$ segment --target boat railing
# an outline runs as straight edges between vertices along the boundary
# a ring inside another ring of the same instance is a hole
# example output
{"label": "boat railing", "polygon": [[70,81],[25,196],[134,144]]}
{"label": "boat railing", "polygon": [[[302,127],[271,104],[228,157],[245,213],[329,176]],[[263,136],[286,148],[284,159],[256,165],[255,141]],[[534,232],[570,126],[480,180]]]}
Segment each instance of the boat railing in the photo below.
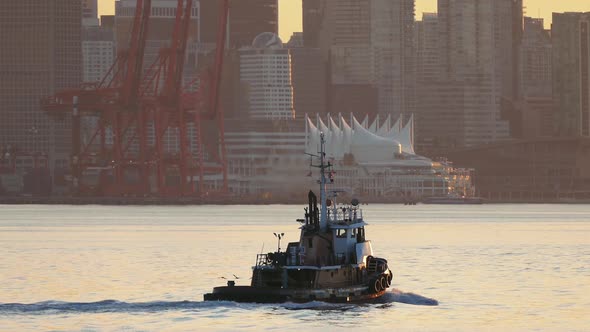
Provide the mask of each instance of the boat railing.
{"label": "boat railing", "polygon": [[257,254],[256,265],[257,266],[269,265],[268,255],[266,254]]}
{"label": "boat railing", "polygon": [[289,257],[288,253],[284,252],[276,252],[272,253],[262,254],[257,254],[256,266],[283,266],[288,265],[288,261]]}
{"label": "boat railing", "polygon": [[328,220],[330,223],[343,224],[352,224],[363,221],[363,215],[361,209],[346,208],[337,208],[335,214],[333,210],[329,210]]}
{"label": "boat railing", "polygon": [[[349,263],[355,260],[352,258],[348,260],[345,253],[339,253],[332,255],[328,255],[318,256],[314,259],[310,261],[305,261],[302,256],[294,257],[285,253],[273,253],[277,256],[272,257],[267,254],[257,254],[256,263],[256,267],[267,266],[301,266],[310,265],[315,266],[340,265]],[[281,255],[284,259],[279,258]]]}

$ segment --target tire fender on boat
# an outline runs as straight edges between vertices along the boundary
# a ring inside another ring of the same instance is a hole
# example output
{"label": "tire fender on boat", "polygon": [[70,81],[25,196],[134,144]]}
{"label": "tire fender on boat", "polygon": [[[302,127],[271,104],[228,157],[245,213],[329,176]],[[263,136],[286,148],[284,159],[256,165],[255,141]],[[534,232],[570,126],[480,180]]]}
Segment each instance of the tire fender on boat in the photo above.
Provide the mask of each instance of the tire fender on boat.
{"label": "tire fender on boat", "polygon": [[383,290],[388,288],[387,282],[387,278],[386,277],[382,275],[379,279],[380,280],[381,288],[382,290],[383,288]]}
{"label": "tire fender on boat", "polygon": [[374,282],[371,284],[373,284],[372,289],[374,292],[378,292],[382,290],[381,278],[376,278]]}

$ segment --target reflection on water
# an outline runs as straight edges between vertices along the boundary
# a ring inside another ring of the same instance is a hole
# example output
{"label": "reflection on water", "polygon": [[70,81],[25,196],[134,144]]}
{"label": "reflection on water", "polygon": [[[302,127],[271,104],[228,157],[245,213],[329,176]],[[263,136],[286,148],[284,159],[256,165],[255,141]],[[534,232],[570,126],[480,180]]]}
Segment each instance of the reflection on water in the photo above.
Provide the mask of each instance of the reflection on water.
{"label": "reflection on water", "polygon": [[221,277],[241,276],[236,284],[247,285],[256,254],[276,247],[273,232],[285,232],[285,241],[296,241],[299,236],[295,219],[300,217],[303,206],[269,206],[127,207],[0,206],[0,331],[87,330],[109,331],[132,330],[225,330],[358,328],[360,323],[368,330],[391,326],[398,330],[474,330],[482,327],[495,330],[562,330],[584,330],[589,326],[590,288],[590,205],[538,205],[428,206],[370,205],[363,208],[368,222],[367,234],[377,254],[387,258],[395,274],[393,290],[377,302],[361,305],[319,303],[263,305],[226,302],[201,302],[203,294],[226,282]]}

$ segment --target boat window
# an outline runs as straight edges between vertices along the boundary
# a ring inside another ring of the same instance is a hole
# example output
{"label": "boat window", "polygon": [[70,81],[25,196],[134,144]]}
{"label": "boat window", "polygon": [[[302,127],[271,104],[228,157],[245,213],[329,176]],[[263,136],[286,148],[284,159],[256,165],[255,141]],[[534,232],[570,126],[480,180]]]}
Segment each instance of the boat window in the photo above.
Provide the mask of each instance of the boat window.
{"label": "boat window", "polygon": [[365,235],[364,228],[361,227],[357,229],[357,242],[361,243],[365,241]]}
{"label": "boat window", "polygon": [[308,238],[308,246],[309,248],[313,248],[313,243],[312,238]]}
{"label": "boat window", "polygon": [[337,238],[345,238],[346,236],[346,231],[348,230],[344,229],[337,229],[337,235],[336,233]]}
{"label": "boat window", "polygon": [[355,238],[357,233],[356,229],[352,229],[351,231],[350,238]]}

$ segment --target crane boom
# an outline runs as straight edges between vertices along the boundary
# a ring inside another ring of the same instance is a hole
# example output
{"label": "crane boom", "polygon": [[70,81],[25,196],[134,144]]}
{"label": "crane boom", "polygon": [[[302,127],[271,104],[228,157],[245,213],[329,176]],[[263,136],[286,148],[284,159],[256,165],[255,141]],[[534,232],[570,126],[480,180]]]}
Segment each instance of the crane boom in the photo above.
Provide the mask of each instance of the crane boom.
{"label": "crane boom", "polygon": [[137,0],[134,21],[131,33],[130,44],[126,60],[126,70],[125,77],[122,88],[122,105],[131,106],[137,105],[138,101],[140,86],[143,70],[143,62],[148,31],[149,22],[151,14],[151,0]]}
{"label": "crane boom", "polygon": [[164,95],[170,100],[177,103],[182,93],[182,80],[185,62],[184,59],[186,51],[190,24],[193,4],[193,0],[178,0],[176,16],[171,46],[170,45],[167,73],[164,91]]}
{"label": "crane boom", "polygon": [[214,116],[218,115],[220,92],[224,59],[225,47],[227,36],[227,28],[229,13],[229,0],[221,0],[220,16],[217,34],[217,43],[215,61],[212,78],[212,84],[209,97],[209,101],[210,113]]}

